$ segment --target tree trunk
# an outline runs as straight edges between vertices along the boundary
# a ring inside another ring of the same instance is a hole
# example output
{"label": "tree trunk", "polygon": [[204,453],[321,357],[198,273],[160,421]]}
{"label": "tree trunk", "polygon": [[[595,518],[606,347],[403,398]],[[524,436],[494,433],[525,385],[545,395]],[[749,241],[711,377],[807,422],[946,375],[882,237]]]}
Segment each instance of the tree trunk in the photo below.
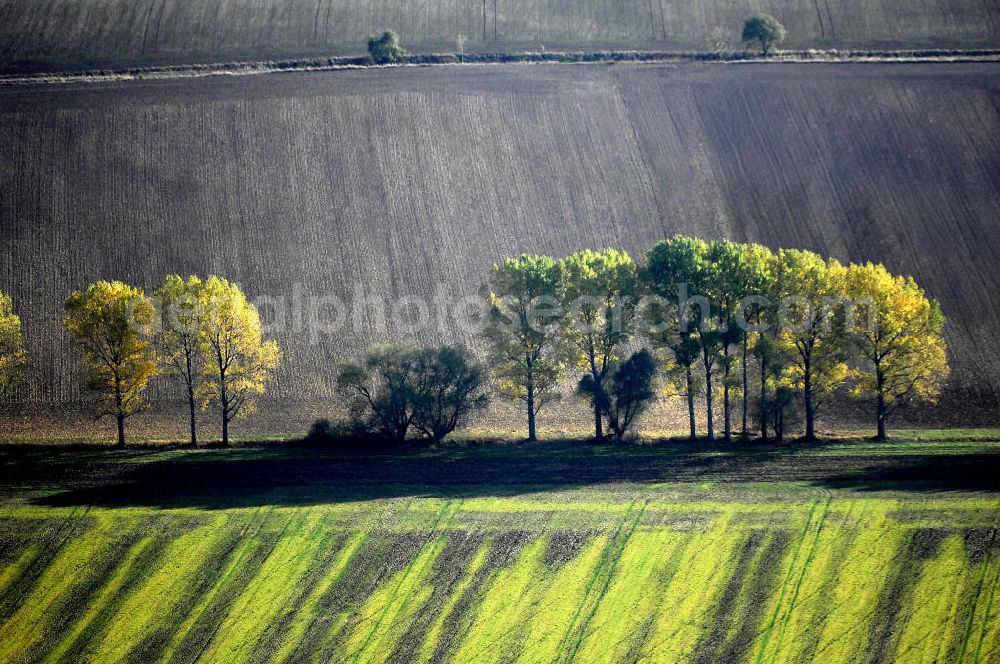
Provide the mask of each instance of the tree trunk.
{"label": "tree trunk", "polygon": [[876,367],[877,387],[877,440],[884,443],[887,439],[886,423],[887,411],[884,393],[884,385],[885,379],[881,369]]}
{"label": "tree trunk", "polygon": [[188,387],[188,394],[190,418],[190,441],[193,446],[197,445],[196,409],[196,407],[194,392],[190,384]]}
{"label": "tree trunk", "polygon": [[767,363],[762,359],[760,369],[761,373],[760,396],[760,416],[761,438],[762,442],[768,442],[768,429],[767,420],[768,416],[766,383],[767,369]]}
{"label": "tree trunk", "polygon": [[724,349],[724,355],[726,359],[724,374],[724,388],[723,392],[724,408],[724,440],[730,443],[732,438],[731,423],[731,411],[730,396],[729,379],[731,368],[729,362],[729,349],[728,343]]}
{"label": "tree trunk", "polygon": [[533,384],[529,384],[527,392],[527,404],[528,426],[528,441],[533,442],[537,440],[536,433],[535,397]]}
{"label": "tree trunk", "polygon": [[488,37],[487,36],[487,0],[483,0],[483,41],[486,42]]}
{"label": "tree trunk", "polygon": [[804,365],[804,372],[803,376],[804,382],[804,394],[806,425],[805,440],[810,441],[815,441],[815,416],[814,399],[811,376],[811,369],[810,362],[807,360]]}
{"label": "tree trunk", "polygon": [[117,426],[117,445],[120,449],[125,447],[125,415],[121,413],[116,414]]}
{"label": "tree trunk", "polygon": [[225,370],[220,368],[220,402],[222,418],[222,445],[228,447],[229,443],[228,428],[230,416],[229,409],[228,396],[225,379]]}
{"label": "tree trunk", "polygon": [[745,440],[749,437],[748,426],[748,405],[749,401],[748,396],[749,380],[747,358],[748,360],[748,340],[747,333],[744,332],[742,344],[742,416],[741,439]]}
{"label": "tree trunk", "polygon": [[601,409],[599,401],[595,393],[594,404],[595,437],[597,441],[603,441],[604,437],[603,433]]}
{"label": "tree trunk", "polygon": [[689,422],[689,436],[692,441],[696,440],[697,436],[696,431],[696,420],[694,404],[693,379],[691,363],[686,366],[686,372],[687,386],[686,391]]}
{"label": "tree trunk", "polygon": [[711,382],[712,373],[708,350],[704,349],[703,353],[705,366],[706,384],[705,388],[706,394],[707,433],[707,439],[710,441],[714,440],[713,396],[712,380]]}

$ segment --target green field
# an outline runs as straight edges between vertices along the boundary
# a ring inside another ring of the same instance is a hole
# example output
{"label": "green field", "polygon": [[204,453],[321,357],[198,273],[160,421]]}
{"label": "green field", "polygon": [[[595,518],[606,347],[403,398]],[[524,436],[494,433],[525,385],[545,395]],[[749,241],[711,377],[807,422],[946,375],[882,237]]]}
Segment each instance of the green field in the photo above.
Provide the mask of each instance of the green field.
{"label": "green field", "polygon": [[0,452],[0,661],[492,661],[995,662],[1000,654],[1000,453],[996,433],[974,432],[955,441],[939,434],[886,448],[846,441],[813,448],[703,448],[677,444],[622,448],[549,443],[538,446],[474,445],[366,456],[298,449],[63,451],[46,448]]}

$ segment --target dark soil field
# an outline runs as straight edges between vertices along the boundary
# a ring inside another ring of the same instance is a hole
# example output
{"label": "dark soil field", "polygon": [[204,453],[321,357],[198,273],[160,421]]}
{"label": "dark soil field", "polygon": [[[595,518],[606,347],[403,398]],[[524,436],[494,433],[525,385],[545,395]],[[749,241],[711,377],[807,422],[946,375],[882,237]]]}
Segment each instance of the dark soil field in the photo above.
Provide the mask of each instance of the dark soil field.
{"label": "dark soil field", "polygon": [[[786,64],[453,66],[172,80],[4,86],[0,92],[0,287],[11,294],[24,322],[30,362],[27,379],[7,401],[16,409],[78,404],[83,398],[78,355],[60,321],[64,296],[98,278],[118,278],[152,289],[167,273],[219,273],[237,282],[257,300],[286,357],[269,397],[284,404],[331,402],[334,365],[374,342],[407,337],[475,343],[473,335],[456,331],[462,297],[474,294],[493,261],[525,251],[562,255],[584,247],[620,246],[638,257],[657,240],[678,233],[811,249],[847,261],[881,260],[894,272],[913,275],[943,306],[953,371],[952,385],[932,419],[995,423],[1000,389],[1000,353],[992,338],[1000,322],[1000,274],[992,268],[1000,249],[1000,64]],[[410,310],[391,315],[400,296],[443,294],[450,307],[443,325],[435,316],[421,332],[407,329]],[[324,326],[336,317],[328,295],[345,303],[345,327],[336,332]],[[313,407],[287,429],[303,431],[315,411]],[[376,310],[366,297],[387,302],[384,318]]]}
{"label": "dark soil field", "polygon": [[930,440],[881,445],[840,440],[811,446],[697,446],[677,443],[618,447],[560,443],[510,445],[491,443],[363,453],[274,445],[229,450],[6,447],[0,450],[0,655],[4,661],[125,661],[590,662],[810,662],[903,661],[994,662],[1000,650],[1000,532],[997,527],[1000,463],[995,430],[959,440],[942,431]]}
{"label": "dark soil field", "polygon": [[485,3],[478,0],[422,0],[404,3],[381,0],[152,0],[140,3],[123,0],[1,0],[0,7],[0,70],[19,71],[271,59],[363,53],[368,35],[392,28],[411,51],[494,52],[515,50],[667,48],[696,50],[739,49],[739,32],[745,18],[762,9],[776,15],[787,27],[790,46],[813,48],[848,47],[870,48],[983,47],[1000,45],[1000,6],[993,0],[774,0],[765,4],[740,0],[503,0]]}

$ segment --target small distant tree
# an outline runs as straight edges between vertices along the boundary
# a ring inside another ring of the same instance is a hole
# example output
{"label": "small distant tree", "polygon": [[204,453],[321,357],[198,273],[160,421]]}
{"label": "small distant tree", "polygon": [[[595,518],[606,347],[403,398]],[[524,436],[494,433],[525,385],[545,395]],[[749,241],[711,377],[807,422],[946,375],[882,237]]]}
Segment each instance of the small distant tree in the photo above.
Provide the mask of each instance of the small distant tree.
{"label": "small distant tree", "polygon": [[489,345],[491,358],[500,393],[526,405],[529,442],[537,440],[536,415],[544,406],[559,398],[558,385],[563,369],[557,350],[560,314],[557,308],[560,283],[560,263],[550,257],[524,255],[519,258],[506,260],[492,268],[487,286],[490,311],[484,335]]}
{"label": "small distant tree", "polygon": [[196,392],[203,373],[205,355],[201,347],[201,337],[204,284],[200,278],[191,275],[186,281],[177,275],[169,275],[163,285],[155,291],[153,298],[159,312],[159,325],[154,338],[154,342],[163,373],[174,378],[184,386],[189,408],[190,441],[192,445],[197,445],[197,403]]}
{"label": "small distant tree", "polygon": [[405,51],[401,48],[398,36],[395,32],[390,30],[385,32],[380,37],[370,37],[368,40],[368,52],[374,62],[378,64],[386,64],[398,62],[401,56],[405,55]]}
{"label": "small distant tree", "polygon": [[772,46],[784,40],[786,33],[784,26],[772,16],[767,14],[757,14],[745,21],[742,33],[742,40],[745,45],[759,44],[763,55],[767,55]]}
{"label": "small distant tree", "polygon": [[338,368],[336,380],[337,392],[346,400],[352,418],[368,429],[376,431],[399,443],[404,442],[417,414],[417,396],[420,392],[422,377],[419,370],[422,350],[412,345],[384,345],[370,348],[361,361],[352,360],[342,363]]}
{"label": "small distant tree", "polygon": [[11,298],[0,291],[0,395],[18,383],[21,379],[21,372],[26,362],[26,355],[24,347],[20,317],[13,312]]}
{"label": "small distant tree", "polygon": [[415,395],[413,426],[434,443],[438,443],[460,426],[466,424],[473,413],[486,407],[487,399],[482,389],[485,379],[484,371],[471,357],[465,348],[444,346],[438,348],[422,349],[416,366],[420,388]]}
{"label": "small distant tree", "polygon": [[[567,357],[577,366],[590,374],[595,389],[593,394],[598,394],[612,364],[618,360],[622,348],[631,338],[638,287],[637,268],[627,253],[612,249],[600,252],[585,250],[571,255],[562,261],[562,282],[560,290],[563,311],[562,324],[562,337]],[[601,403],[594,401],[592,405],[594,411],[595,437],[599,440],[603,438],[602,413]]]}
{"label": "small distant tree", "polygon": [[646,410],[656,394],[654,383],[656,364],[652,354],[647,349],[642,349],[623,362],[617,363],[610,372],[603,386],[596,384],[591,374],[586,374],[581,378],[578,389],[602,407],[610,431],[618,442],[625,440],[640,415]]}
{"label": "small distant tree", "polygon": [[146,332],[154,317],[153,306],[141,290],[117,281],[101,281],[89,286],[86,290],[72,293],[66,301],[64,323],[83,350],[87,387],[101,395],[101,402],[96,413],[98,418],[108,415],[114,416],[117,423],[117,443],[119,447],[125,446],[125,422],[127,418],[147,407],[143,394],[151,377],[158,371],[153,347]]}
{"label": "small distant tree", "polygon": [[893,411],[914,401],[935,402],[949,373],[946,345],[942,333],[945,320],[937,301],[929,299],[913,278],[893,276],[883,265],[868,264],[848,266],[846,274],[846,292],[854,307],[848,318],[851,339],[862,361],[853,393],[857,398],[875,399],[878,441],[886,441],[886,422]]}
{"label": "small distant tree", "polygon": [[204,408],[214,403],[218,406],[222,424],[222,444],[229,445],[229,424],[238,417],[249,415],[255,410],[257,397],[265,392],[266,385],[280,362],[281,354],[276,342],[263,340],[259,314],[255,306],[248,301],[238,286],[216,276],[209,276],[201,287],[201,314],[200,345],[203,355],[203,381],[196,390]]}

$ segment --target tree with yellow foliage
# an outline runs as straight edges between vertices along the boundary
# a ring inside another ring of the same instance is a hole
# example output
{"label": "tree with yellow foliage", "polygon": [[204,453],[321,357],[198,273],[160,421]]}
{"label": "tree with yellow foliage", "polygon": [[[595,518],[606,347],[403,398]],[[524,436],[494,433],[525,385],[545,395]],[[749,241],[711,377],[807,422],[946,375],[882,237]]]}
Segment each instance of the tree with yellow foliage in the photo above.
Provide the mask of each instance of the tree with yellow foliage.
{"label": "tree with yellow foliage", "polygon": [[853,301],[846,317],[850,337],[863,363],[857,372],[858,380],[853,392],[856,397],[876,400],[877,440],[886,441],[886,421],[893,411],[913,401],[934,403],[949,372],[946,345],[942,335],[945,319],[936,300],[931,300],[911,277],[892,276],[881,263],[849,266],[844,277],[845,293]]}
{"label": "tree with yellow foliage", "polygon": [[142,395],[157,370],[155,355],[148,334],[148,328],[153,321],[154,309],[142,290],[117,281],[100,281],[70,295],[65,304],[64,324],[83,349],[87,386],[101,395],[101,402],[96,413],[98,418],[108,415],[114,416],[117,423],[117,443],[120,448],[125,445],[125,420],[148,406]]}
{"label": "tree with yellow foliage", "polygon": [[821,396],[831,393],[848,378],[846,334],[836,317],[842,299],[845,268],[834,259],[824,260],[821,256],[809,251],[783,249],[778,252],[774,264],[774,282],[780,299],[779,324],[776,335],[781,351],[789,360],[784,377],[787,385],[802,394],[805,417],[805,440],[815,440],[815,420]]}
{"label": "tree with yellow foliage", "polygon": [[196,393],[205,359],[200,346],[202,315],[202,299],[203,281],[196,276],[191,276],[186,280],[176,275],[169,275],[162,286],[154,292],[154,299],[159,311],[159,324],[154,340],[163,373],[174,378],[183,385],[188,403],[189,413],[190,441],[192,445],[197,445]]}
{"label": "tree with yellow foliage", "polygon": [[222,423],[223,445],[229,445],[229,423],[238,417],[250,414],[255,410],[255,398],[265,392],[266,385],[280,362],[281,352],[276,342],[263,340],[259,314],[255,306],[248,301],[238,286],[216,276],[209,276],[201,287],[202,308],[201,313],[200,344],[204,361],[203,373],[205,379],[197,389],[204,408],[213,403],[219,406]]}
{"label": "tree with yellow foliage", "polygon": [[0,395],[19,382],[21,378],[21,371],[26,361],[20,318],[13,311],[11,298],[0,291]]}

